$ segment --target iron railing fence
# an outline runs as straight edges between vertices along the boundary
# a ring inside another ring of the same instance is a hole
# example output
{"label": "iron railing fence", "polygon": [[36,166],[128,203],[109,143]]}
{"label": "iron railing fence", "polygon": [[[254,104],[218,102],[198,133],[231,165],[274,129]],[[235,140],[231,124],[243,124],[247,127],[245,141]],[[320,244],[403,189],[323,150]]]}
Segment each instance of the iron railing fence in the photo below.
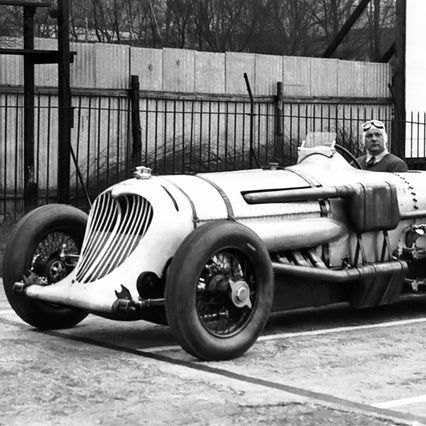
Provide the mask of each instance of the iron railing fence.
{"label": "iron railing fence", "polygon": [[[101,92],[73,93],[73,127],[71,137],[73,158],[70,177],[71,191],[71,203],[82,208],[88,207],[83,184],[92,199],[105,188],[132,175],[134,164],[141,164],[152,168],[154,174],[195,173],[243,169],[261,166],[274,162],[284,166],[294,163],[297,157],[297,147],[310,131],[324,131],[337,133],[337,142],[358,156],[361,152],[361,122],[371,118],[383,120],[390,133],[392,117],[392,105],[386,98],[378,101],[351,99],[286,99],[281,103],[274,97],[256,97],[252,105],[247,97],[185,95],[142,92],[139,102],[140,135],[137,160],[134,156],[135,148],[130,100],[127,91]],[[23,215],[23,92],[0,92],[0,218],[17,217]],[[35,110],[35,180],[38,185],[38,204],[54,202],[57,196],[57,159],[58,109],[56,93],[41,92],[36,95]],[[424,140],[426,117],[413,117],[407,128],[407,153],[417,158],[426,156]]]}

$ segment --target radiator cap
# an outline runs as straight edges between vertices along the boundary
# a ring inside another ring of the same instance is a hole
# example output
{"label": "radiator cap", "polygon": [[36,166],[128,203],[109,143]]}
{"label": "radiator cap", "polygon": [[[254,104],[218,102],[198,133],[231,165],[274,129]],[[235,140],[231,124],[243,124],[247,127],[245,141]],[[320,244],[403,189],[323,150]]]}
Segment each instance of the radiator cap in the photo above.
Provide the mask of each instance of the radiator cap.
{"label": "radiator cap", "polygon": [[151,178],[151,168],[150,168],[143,166],[137,166],[134,172],[134,177],[138,179],[147,179]]}

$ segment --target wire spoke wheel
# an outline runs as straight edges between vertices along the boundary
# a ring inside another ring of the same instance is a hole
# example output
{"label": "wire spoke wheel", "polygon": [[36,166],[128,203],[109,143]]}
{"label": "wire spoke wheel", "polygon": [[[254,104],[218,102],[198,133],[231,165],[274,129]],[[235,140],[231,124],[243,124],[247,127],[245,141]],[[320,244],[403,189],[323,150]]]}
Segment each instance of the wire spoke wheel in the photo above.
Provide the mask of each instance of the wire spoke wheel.
{"label": "wire spoke wheel", "polygon": [[[56,231],[47,234],[36,246],[34,250],[31,262],[31,270],[41,277],[41,279],[45,279],[48,284],[54,283],[59,281],[66,277],[74,268],[76,264],[76,257],[81,253],[77,243],[73,237],[66,233]],[[73,260],[69,260],[71,255]]]}
{"label": "wire spoke wheel", "polygon": [[182,242],[172,261],[166,276],[165,303],[168,323],[175,338],[188,353],[202,360],[220,360],[231,359],[241,355],[251,347],[263,329],[269,316],[273,295],[273,274],[269,255],[261,239],[247,227],[231,221],[218,221],[203,225],[196,229]]}
{"label": "wire spoke wheel", "polygon": [[[250,318],[253,308],[252,306],[256,298],[256,285],[255,276],[249,263],[245,255],[235,250],[224,250],[217,253],[210,258],[200,276],[196,293],[196,304],[198,315],[203,326],[213,335],[218,337],[229,336],[241,330]],[[249,299],[250,303],[240,307],[235,304],[232,297],[232,290],[229,282],[237,282],[244,283],[246,292]]]}
{"label": "wire spoke wheel", "polygon": [[16,293],[14,289],[14,283],[22,281],[24,276],[34,275],[37,285],[52,285],[60,281],[70,274],[74,268],[82,246],[87,219],[87,215],[81,211],[68,205],[50,204],[35,209],[22,218],[15,227],[6,246],[3,262],[3,281],[5,292],[10,304],[18,315],[30,325],[43,329],[55,329],[72,327],[87,316],[86,312],[76,308],[66,306],[34,299],[20,293]]}

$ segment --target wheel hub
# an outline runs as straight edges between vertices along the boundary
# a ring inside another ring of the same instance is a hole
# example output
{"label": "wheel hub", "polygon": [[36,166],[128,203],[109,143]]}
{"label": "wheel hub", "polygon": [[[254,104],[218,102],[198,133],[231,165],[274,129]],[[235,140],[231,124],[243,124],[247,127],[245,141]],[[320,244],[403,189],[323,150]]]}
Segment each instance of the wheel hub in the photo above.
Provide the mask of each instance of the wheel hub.
{"label": "wheel hub", "polygon": [[67,269],[65,264],[62,261],[58,260],[53,260],[47,264],[47,274],[50,282],[56,283],[66,277],[67,273]]}
{"label": "wheel hub", "polygon": [[215,274],[210,280],[207,287],[210,292],[215,293],[215,292],[220,293],[226,293],[229,291],[228,282],[227,278],[222,274]]}
{"label": "wheel hub", "polygon": [[252,304],[250,298],[250,289],[248,285],[245,281],[241,280],[235,282],[229,279],[229,284],[231,288],[231,295],[232,301],[236,307],[241,308],[247,306],[248,308],[252,308]]}

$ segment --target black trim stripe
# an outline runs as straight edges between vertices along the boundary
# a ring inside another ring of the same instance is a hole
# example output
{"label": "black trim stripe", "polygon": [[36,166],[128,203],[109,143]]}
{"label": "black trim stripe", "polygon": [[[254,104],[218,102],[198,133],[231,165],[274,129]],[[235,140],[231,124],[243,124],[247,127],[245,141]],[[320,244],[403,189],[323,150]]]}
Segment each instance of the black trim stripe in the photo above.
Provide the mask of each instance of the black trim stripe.
{"label": "black trim stripe", "polygon": [[172,185],[182,193],[188,201],[191,207],[193,219],[194,227],[195,228],[197,222],[198,224],[199,220],[195,206],[192,200],[186,192],[176,184],[165,177],[163,175],[162,179],[166,180],[168,183]]}
{"label": "black trim stripe", "polygon": [[176,210],[177,211],[179,211],[179,207],[175,199],[170,192],[165,186],[161,184],[162,185],[160,185],[163,189],[168,195],[171,199],[173,203]]}
{"label": "black trim stripe", "polygon": [[224,191],[214,182],[204,176],[203,176],[196,174],[195,176],[210,184],[211,186],[215,188],[220,195],[224,202],[227,210],[228,219],[231,220],[235,220],[235,218],[232,206],[230,201]]}

